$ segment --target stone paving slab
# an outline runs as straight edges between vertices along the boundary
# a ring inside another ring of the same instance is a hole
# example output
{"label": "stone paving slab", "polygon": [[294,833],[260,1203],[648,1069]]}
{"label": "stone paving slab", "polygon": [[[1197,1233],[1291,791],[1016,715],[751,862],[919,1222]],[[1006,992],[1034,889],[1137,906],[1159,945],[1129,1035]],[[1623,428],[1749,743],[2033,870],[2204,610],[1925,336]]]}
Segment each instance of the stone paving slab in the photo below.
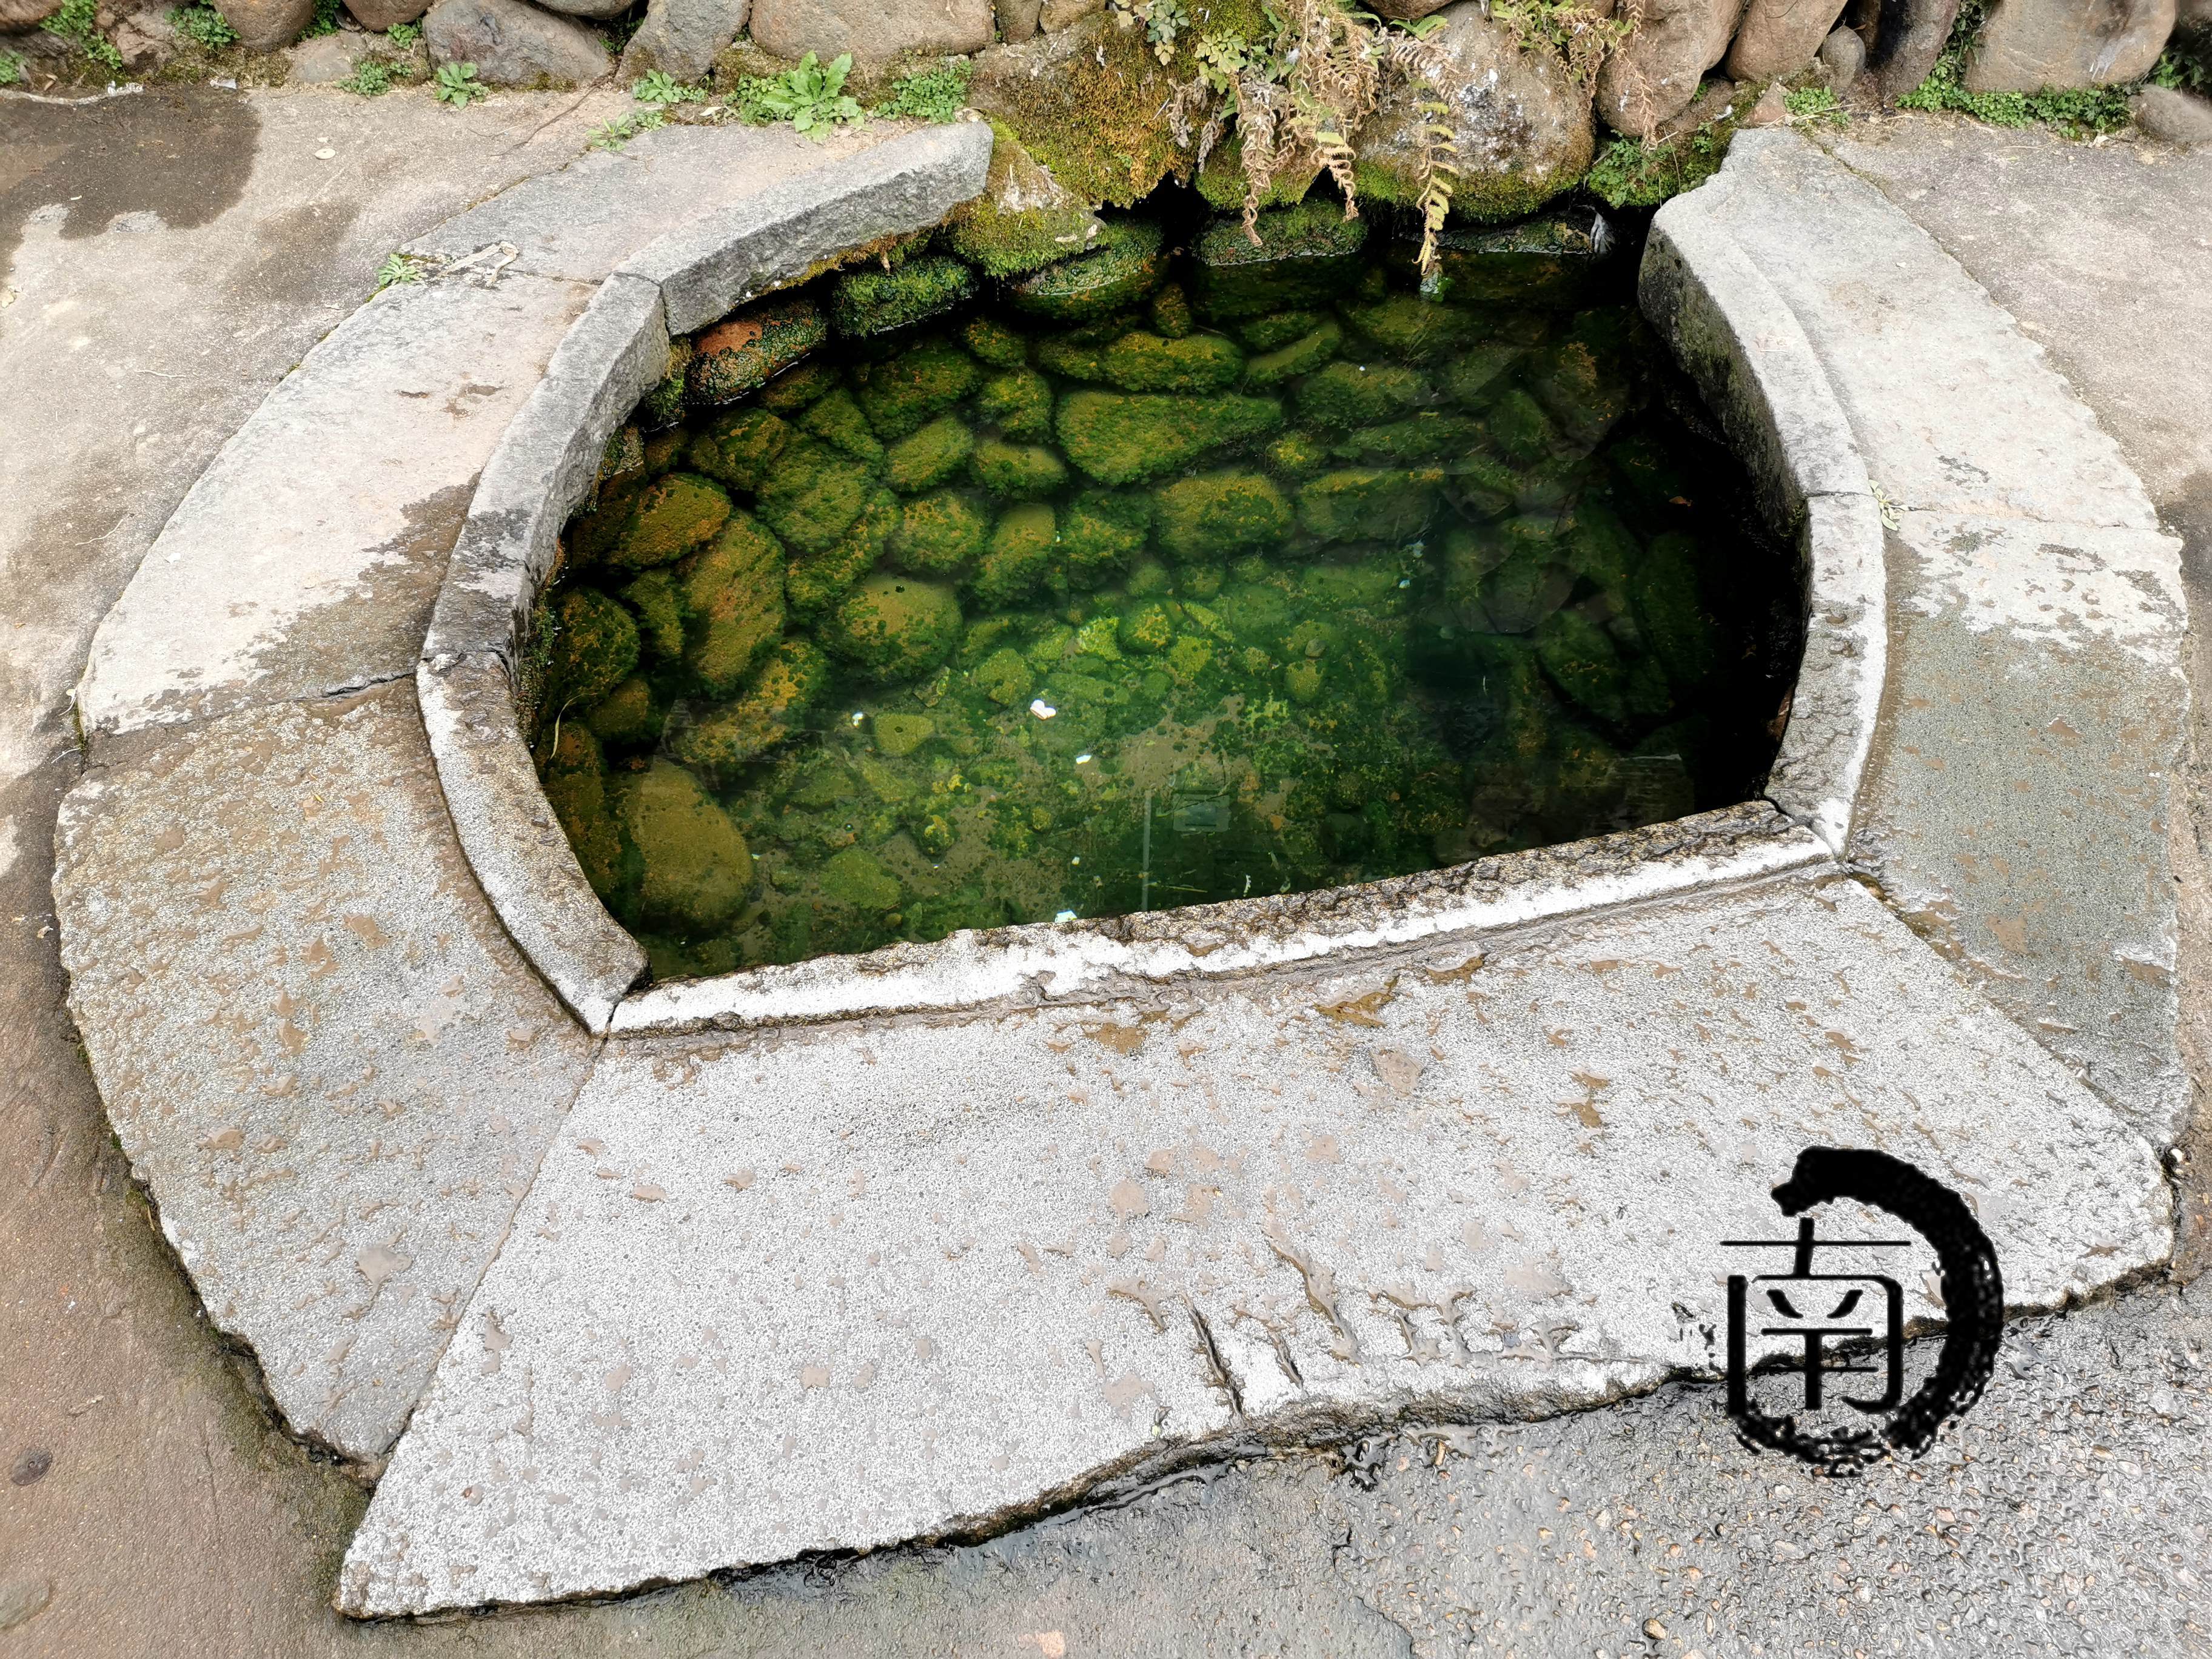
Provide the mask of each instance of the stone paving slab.
{"label": "stone paving slab", "polygon": [[1875,486],[1900,507],[2151,529],[2158,521],[2147,494],[2113,441],[2036,344],[1949,254],[1869,184],[1796,133],[1769,130],[1741,133],[1720,175],[1667,210],[1674,218],[1705,217],[1728,234],[1793,311],[1829,376]]}
{"label": "stone paving slab", "polygon": [[751,1037],[641,1040],[613,1045],[569,1118],[374,1498],[340,1580],[342,1610],[376,1615],[602,1593],[803,1554],[988,1529],[1205,1448],[1340,1435],[1395,1420],[1500,1419],[1593,1404],[1714,1364],[1705,1339],[1729,1267],[1715,1241],[1774,1225],[1768,1191],[1808,1144],[1887,1146],[1971,1195],[2018,1308],[2057,1307],[2160,1260],[2171,1238],[2168,1200],[2152,1148],[1957,976],[1858,883],[1797,876],[1415,953],[1358,971],[1182,988],[1142,1002]]}
{"label": "stone paving slab", "polygon": [[70,1006],[112,1121],[216,1326],[252,1346],[276,1405],[294,1430],[357,1459],[380,1457],[397,1437],[590,1065],[593,1046],[520,957],[479,894],[449,824],[410,679],[359,696],[247,710],[196,728],[148,755],[92,771],[64,802],[55,882]]}
{"label": "stone paving slab", "polygon": [[[1998,1005],[2091,1079],[2146,1134],[2169,1144],[2185,1124],[2188,1091],[2177,1042],[2175,894],[2166,847],[2167,813],[2187,732],[2186,618],[2177,542],[2162,532],[2139,479],[2043,352],[1955,262],[1871,185],[1794,133],[1745,133],[1715,180],[1662,210],[1654,241],[1739,251],[1795,313],[1850,425],[1882,509],[1888,634],[1881,713],[1842,848]],[[1817,605],[1803,686],[1820,705],[1823,641],[1871,649],[1863,618],[1832,631]],[[1802,812],[1804,791],[1785,766],[1781,801]]]}
{"label": "stone paving slab", "polygon": [[280,383],[193,486],[96,632],[76,700],[91,746],[118,733],[199,720],[268,702],[343,691],[410,674],[477,474],[592,292],[577,284],[507,275],[490,287],[459,277],[390,289],[337,327]]}

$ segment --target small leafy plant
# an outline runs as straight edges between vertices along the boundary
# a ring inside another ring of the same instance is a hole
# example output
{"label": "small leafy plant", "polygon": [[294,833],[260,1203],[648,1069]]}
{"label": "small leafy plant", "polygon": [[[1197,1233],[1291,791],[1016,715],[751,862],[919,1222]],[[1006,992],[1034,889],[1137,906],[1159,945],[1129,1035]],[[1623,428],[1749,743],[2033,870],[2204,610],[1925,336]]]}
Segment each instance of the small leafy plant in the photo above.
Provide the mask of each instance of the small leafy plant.
{"label": "small leafy plant", "polygon": [[301,39],[312,39],[337,33],[339,27],[339,0],[315,0],[313,16],[302,33]]}
{"label": "small leafy plant", "polygon": [[457,62],[441,65],[436,71],[434,86],[434,96],[436,100],[459,108],[465,108],[471,101],[487,97],[489,90],[478,82],[477,67],[472,62]]}
{"label": "small leafy plant", "polygon": [[100,33],[98,25],[98,0],[64,0],[59,9],[41,24],[42,29],[72,43],[87,59],[112,74],[120,72],[124,64],[118,49]]}
{"label": "small leafy plant", "polygon": [[20,54],[0,48],[0,86],[21,82],[27,78],[27,60]]}
{"label": "small leafy plant", "polygon": [[667,125],[667,115],[664,108],[656,106],[625,114],[593,130],[587,148],[613,152],[621,149],[629,139],[642,132],[655,130]]}
{"label": "small leafy plant", "polygon": [[1649,147],[1631,138],[1619,138],[1599,154],[1584,180],[1587,188],[1613,207],[1654,206],[1703,183],[1718,169],[1734,130],[1731,123],[1719,122],[1708,128]]}
{"label": "small leafy plant", "polygon": [[966,60],[953,60],[942,65],[903,76],[895,82],[890,98],[878,106],[873,113],[884,118],[913,118],[940,124],[955,120],[964,105],[973,66]]}
{"label": "small leafy plant", "polygon": [[652,70],[632,83],[632,95],[638,103],[658,106],[671,106],[685,102],[702,102],[706,95],[703,89],[679,82],[663,70]]}
{"label": "small leafy plant", "polygon": [[2111,86],[2031,92],[1974,93],[1965,88],[1966,60],[1988,15],[1986,0],[1965,0],[1943,51],[1922,85],[1898,98],[1899,107],[1923,111],[1955,111],[1992,126],[2014,129],[2046,124],[2075,137],[2118,131],[2130,122],[2127,88]]}
{"label": "small leafy plant", "polygon": [[416,23],[394,24],[387,32],[386,39],[392,46],[404,50],[410,49],[422,37],[422,27]]}
{"label": "small leafy plant", "polygon": [[1835,92],[1827,87],[1808,86],[1784,93],[1784,104],[1792,125],[1843,125],[1846,118]]}
{"label": "small leafy plant", "polygon": [[236,43],[237,34],[218,10],[204,4],[171,9],[167,14],[167,21],[180,36],[208,50],[219,50]]}
{"label": "small leafy plant", "polygon": [[352,76],[336,83],[337,89],[368,97],[380,96],[389,90],[393,83],[392,65],[374,59],[369,59],[358,63]]}
{"label": "small leafy plant", "polygon": [[820,65],[817,54],[809,51],[796,67],[770,77],[746,76],[741,82],[737,94],[740,115],[758,125],[787,120],[797,131],[821,138],[839,125],[862,123],[866,113],[856,100],[843,90],[851,66],[851,54],[842,54],[827,66]]}
{"label": "small leafy plant", "polygon": [[420,283],[425,279],[424,262],[403,252],[393,251],[379,267],[375,275],[374,292],[380,294],[390,288]]}

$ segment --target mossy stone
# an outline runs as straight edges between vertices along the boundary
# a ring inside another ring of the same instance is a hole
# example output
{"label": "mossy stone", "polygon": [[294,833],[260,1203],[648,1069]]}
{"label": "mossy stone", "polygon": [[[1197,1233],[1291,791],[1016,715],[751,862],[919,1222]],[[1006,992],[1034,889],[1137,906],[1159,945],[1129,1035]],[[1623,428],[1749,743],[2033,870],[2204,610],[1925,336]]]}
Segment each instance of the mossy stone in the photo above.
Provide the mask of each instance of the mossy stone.
{"label": "mossy stone", "polygon": [[545,794],[592,888],[603,900],[614,901],[619,889],[623,864],[621,835],[608,799],[607,777],[599,740],[581,723],[565,720],[542,771]]}
{"label": "mossy stone", "polygon": [[1146,299],[1158,286],[1165,270],[1162,227],[1151,220],[1115,217],[1104,220],[1088,252],[1006,283],[1006,301],[1018,310],[1060,324],[1078,323],[1104,318]]}
{"label": "mossy stone", "polygon": [[750,684],[736,700],[671,732],[666,743],[670,752],[684,764],[714,776],[731,777],[743,766],[776,748],[800,727],[808,711],[827,690],[830,679],[830,664],[822,651],[805,640],[787,639],[775,647]]}
{"label": "mossy stone", "polygon": [[1055,517],[1050,506],[1042,502],[1026,502],[1009,507],[999,520],[972,585],[977,600],[993,608],[1013,603],[1036,591],[1051,566],[1056,536]]}
{"label": "mossy stone", "polygon": [[993,376],[984,381],[977,394],[975,408],[980,420],[996,427],[1004,437],[1019,442],[1045,441],[1052,436],[1054,401],[1051,382],[1034,370],[1022,368]]}
{"label": "mossy stone", "polygon": [[1155,333],[1170,339],[1181,339],[1191,334],[1197,325],[1188,295],[1181,283],[1170,281],[1154,295],[1146,309]]}
{"label": "mossy stone", "polygon": [[1437,237],[1438,274],[1444,293],[1456,304],[1567,307],[1578,303],[1599,273],[1614,243],[1595,210],[1583,207],[1529,216],[1510,224],[1480,228],[1450,225]]}
{"label": "mossy stone", "polygon": [[1178,685],[1188,687],[1194,684],[1206,675],[1214,661],[1215,646],[1211,641],[1189,635],[1177,636],[1166,653],[1165,665],[1171,679]]}
{"label": "mossy stone", "polygon": [[1618,516],[1596,501],[1586,501],[1577,503],[1560,545],[1569,567],[1601,588],[1625,599],[1631,575],[1641,558],[1642,550],[1635,537]]}
{"label": "mossy stone", "polygon": [[1523,347],[1486,343],[1468,346],[1456,352],[1440,368],[1438,379],[1443,392],[1453,400],[1468,407],[1481,407],[1490,400],[1503,376],[1527,356]]}
{"label": "mossy stone", "polygon": [[1334,470],[1300,485],[1297,507],[1298,522],[1309,533],[1322,540],[1401,540],[1418,534],[1435,513],[1436,493],[1402,470],[1367,468]]}
{"label": "mossy stone", "polygon": [[641,639],[635,622],[625,607],[599,589],[579,586],[562,595],[555,606],[556,632],[550,653],[548,682],[554,707],[586,707],[599,702],[637,669]]}
{"label": "mossy stone", "polygon": [[834,902],[867,913],[882,913],[897,908],[904,892],[898,881],[873,854],[859,847],[849,847],[831,856],[822,866],[819,879],[822,894]]}
{"label": "mossy stone", "polygon": [[1334,447],[1337,453],[1350,459],[1404,465],[1467,454],[1481,437],[1481,428],[1471,416],[1426,409],[1399,421],[1356,429],[1344,435]]}
{"label": "mossy stone", "polygon": [[694,681],[709,695],[719,698],[734,692],[781,632],[785,618],[784,550],[775,538],[748,514],[734,512],[716,540],[678,567],[678,587],[687,618],[684,664]]}
{"label": "mossy stone", "polygon": [[1687,690],[1703,686],[1712,676],[1721,663],[1718,631],[1705,599],[1696,542],[1689,536],[1671,532],[1653,538],[1628,586],[1628,596],[1636,623],[1648,647],[1663,663],[1674,684]]}
{"label": "mossy stone", "polygon": [[1441,594],[1447,604],[1467,613],[1480,610],[1481,582],[1505,560],[1510,550],[1502,537],[1489,526],[1477,528],[1462,525],[1452,527],[1443,538],[1436,574]]}
{"label": "mossy stone", "polygon": [[946,490],[906,502],[899,527],[889,543],[891,560],[899,568],[920,575],[952,576],[964,574],[981,556],[990,535],[991,521],[988,513],[971,495]]}
{"label": "mossy stone", "polygon": [[672,563],[715,536],[732,512],[729,497],[719,484],[694,474],[674,471],[648,485],[639,495],[620,539],[605,555],[605,562],[617,569],[636,570]]}
{"label": "mossy stone", "polygon": [[1099,227],[1085,202],[1060,184],[1028,151],[1007,124],[994,118],[991,160],[981,193],[955,210],[946,228],[951,249],[993,278],[1016,277],[1081,252]]}
{"label": "mossy stone", "polygon": [[685,376],[685,399],[695,406],[727,403],[756,390],[813,350],[827,338],[830,325],[819,305],[808,295],[796,295],[754,305],[699,335]]}
{"label": "mossy stone", "polygon": [[1272,433],[1282,425],[1282,406],[1273,399],[1223,393],[1200,397],[1082,391],[1063,398],[1055,422],[1062,449],[1075,465],[1103,483],[1127,483],[1176,471],[1206,451]]}
{"label": "mossy stone", "polygon": [[1440,362],[1484,340],[1487,331],[1482,316],[1419,295],[1399,293],[1367,305],[1346,305],[1340,311],[1355,338],[1385,355],[1416,362]]}
{"label": "mossy stone", "polygon": [[592,505],[572,519],[563,532],[562,546],[568,565],[580,568],[602,562],[618,543],[627,529],[638,499],[650,481],[642,471],[603,484]]}
{"label": "mossy stone", "polygon": [[1291,310],[1261,315],[1237,324],[1235,331],[1239,342],[1251,353],[1271,353],[1299,340],[1334,319],[1316,310]]}
{"label": "mossy stone", "polygon": [[1010,647],[1003,647],[991,653],[971,672],[975,684],[994,702],[1005,707],[1012,707],[1028,702],[1035,687],[1034,672],[1021,653]]}
{"label": "mossy stone", "polygon": [[1149,495],[1090,489],[1079,494],[1063,511],[1060,529],[1060,555],[1069,581],[1079,587],[1097,586],[1127,567],[1145,548],[1153,514],[1153,504]]}
{"label": "mossy stone", "polygon": [[961,341],[973,356],[985,364],[1001,368],[1020,368],[1028,362],[1029,343],[1027,337],[1001,322],[988,317],[976,317],[969,321],[961,331]]}
{"label": "mossy stone", "polygon": [[1542,460],[1553,454],[1559,440],[1559,433],[1540,406],[1524,391],[1516,387],[1508,391],[1492,404],[1488,422],[1491,435],[1501,451],[1510,459],[1525,466]]}
{"label": "mossy stone", "polygon": [[681,337],[670,341],[663,376],[658,384],[645,395],[633,413],[642,431],[656,434],[675,426],[682,418],[687,398],[687,380],[689,368],[696,349],[694,340]]}
{"label": "mossy stone", "polygon": [[1522,374],[1523,385],[1574,443],[1585,448],[1596,445],[1633,405],[1633,389],[1626,370],[1632,323],[1600,312],[1580,317],[1566,336],[1528,355]]}
{"label": "mossy stone", "polygon": [[1338,430],[1385,422],[1407,415],[1432,398],[1427,380],[1416,371],[1401,365],[1335,362],[1307,376],[1297,386],[1297,404],[1301,419],[1322,430]]}
{"label": "mossy stone", "polygon": [[683,605],[674,575],[665,568],[643,573],[621,590],[621,597],[636,617],[642,658],[650,663],[666,664],[680,659],[684,647]]}
{"label": "mossy stone", "polygon": [[643,772],[626,778],[617,792],[617,811],[628,854],[635,860],[639,873],[631,909],[647,925],[684,933],[712,933],[732,920],[754,890],[756,872],[743,835],[687,769],[665,759],[655,759]]}
{"label": "mossy stone", "polygon": [[1294,478],[1302,478],[1327,468],[1331,459],[1326,446],[1305,431],[1292,431],[1274,441],[1265,452],[1268,465],[1280,474]]}
{"label": "mossy stone", "polygon": [[913,678],[945,660],[957,642],[962,627],[961,610],[951,587],[905,575],[880,574],[867,579],[848,597],[821,629],[823,642],[830,650],[874,679],[892,680]]}
{"label": "mossy stone", "polygon": [[1140,561],[1129,574],[1125,584],[1126,592],[1133,598],[1147,598],[1170,593],[1175,586],[1175,576],[1166,565],[1158,559],[1147,558]]}
{"label": "mossy stone", "polygon": [[1311,704],[1318,700],[1322,690],[1324,672],[1322,662],[1312,659],[1302,659],[1290,664],[1284,671],[1285,690],[1293,702],[1301,704]]}
{"label": "mossy stone", "polygon": [[975,272],[962,260],[945,254],[921,254],[906,258],[891,268],[862,267],[845,270],[837,276],[830,303],[830,319],[837,332],[850,338],[868,337],[907,327],[957,307],[975,295]]}
{"label": "mossy stone", "polygon": [[1524,479],[1503,463],[1480,451],[1468,451],[1453,459],[1445,468],[1449,495],[1463,514],[1474,519],[1495,519],[1511,513],[1524,486]]}
{"label": "mossy stone", "polygon": [[1342,343],[1342,328],[1334,319],[1324,320],[1308,333],[1279,348],[1248,360],[1244,367],[1244,384],[1255,389],[1266,389],[1321,369],[1334,359]]}
{"label": "mossy stone", "polygon": [[784,579],[786,599],[792,612],[804,621],[812,622],[829,613],[876,563],[901,524],[902,512],[897,498],[882,486],[874,486],[859,517],[843,536],[824,552],[793,558],[786,567]]}
{"label": "mossy stone", "polygon": [[896,758],[910,755],[935,733],[935,721],[926,716],[894,713],[877,715],[872,726],[878,752]]}
{"label": "mossy stone", "polygon": [[980,374],[975,359],[957,346],[940,338],[930,338],[884,362],[867,364],[857,373],[856,398],[879,437],[890,443],[908,437],[933,418],[952,408],[974,388]]}
{"label": "mossy stone", "polygon": [[826,362],[811,361],[789,368],[771,380],[757,395],[757,404],[771,411],[791,419],[843,383],[837,370]]}
{"label": "mossy stone", "polygon": [[1235,383],[1243,368],[1243,356],[1231,341],[1214,334],[1193,334],[1177,339],[1143,331],[1131,331],[1113,341],[1100,355],[1100,378],[1120,389],[1131,392],[1196,392],[1217,390]]}
{"label": "mossy stone", "polygon": [[1506,635],[1529,634],[1565,603],[1574,586],[1573,572],[1551,556],[1549,549],[1539,546],[1514,550],[1480,582],[1480,612],[1492,632]]}
{"label": "mossy stone", "polygon": [[869,499],[873,483],[867,470],[811,438],[797,434],[784,449],[756,493],[759,518],[794,552],[804,555],[827,551],[849,529]]}
{"label": "mossy stone", "polygon": [[790,424],[766,409],[749,405],[715,416],[689,443],[685,457],[693,470],[732,489],[750,493],[757,489],[793,434]]}
{"label": "mossy stone", "polygon": [[1029,498],[1049,495],[1065,481],[1066,466],[1054,449],[1040,445],[1018,445],[988,437],[975,443],[969,465],[975,482],[990,493],[1006,498]]}
{"label": "mossy stone", "polygon": [[1291,505],[1272,478],[1255,472],[1219,471],[1179,480],[1156,491],[1158,537],[1163,550],[1183,562],[1222,562],[1242,553],[1269,550],[1282,543],[1294,523]]}
{"label": "mossy stone", "polygon": [[954,416],[942,416],[890,447],[884,461],[884,477],[891,488],[905,494],[915,494],[933,489],[957,475],[966,465],[975,447],[975,439],[965,423]]}
{"label": "mossy stone", "polygon": [[1341,205],[1317,198],[1291,207],[1261,212],[1255,221],[1256,243],[1239,216],[1216,218],[1200,235],[1192,251],[1197,271],[1195,301],[1200,313],[1211,320],[1233,320],[1322,303],[1352,288],[1363,272],[1366,221],[1346,217]]}
{"label": "mossy stone", "polygon": [[869,468],[881,467],[885,459],[885,447],[876,437],[851,392],[841,386],[811,404],[796,419],[797,427],[829,444],[831,447]]}
{"label": "mossy stone", "polygon": [[1542,622],[1535,634],[1538,659],[1553,681],[1569,699],[1608,726],[1620,726],[1626,715],[1627,669],[1607,632],[1580,607],[1557,610]]}
{"label": "mossy stone", "polygon": [[1155,656],[1166,651],[1176,638],[1175,621],[1164,604],[1155,601],[1139,605],[1123,615],[1118,629],[1117,640],[1124,652]]}
{"label": "mossy stone", "polygon": [[593,735],[605,745],[627,749],[649,746],[659,739],[665,715],[648,681],[641,675],[633,674],[586,713],[586,723]]}

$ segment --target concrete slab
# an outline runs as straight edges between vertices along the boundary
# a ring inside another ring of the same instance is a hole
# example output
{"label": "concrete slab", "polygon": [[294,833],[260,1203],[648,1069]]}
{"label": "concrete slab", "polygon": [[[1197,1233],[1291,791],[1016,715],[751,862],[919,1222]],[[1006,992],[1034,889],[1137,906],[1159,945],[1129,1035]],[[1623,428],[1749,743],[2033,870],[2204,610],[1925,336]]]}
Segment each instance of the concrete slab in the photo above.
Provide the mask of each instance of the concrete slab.
{"label": "concrete slab", "polygon": [[1499,1419],[1593,1403],[1714,1364],[1705,1338],[1729,1268],[1717,1241],[1773,1222],[1768,1191],[1808,1144],[1889,1146],[1971,1194],[2017,1308],[2057,1307],[2160,1259],[2172,1237],[2166,1194],[2151,1147],[1955,975],[1859,884],[1795,876],[1328,975],[1194,988],[1125,1004],[744,1039],[659,1039],[614,1045],[574,1111],[378,1492],[340,1579],[341,1609],[374,1615],[594,1594],[817,1552],[990,1529],[1202,1448],[1344,1434],[1397,1420]]}
{"label": "concrete slab", "polygon": [[2006,520],[1908,513],[1890,538],[1892,698],[1861,795],[1850,856],[1879,872],[1885,893],[1920,933],[1971,972],[1991,1000],[2082,1072],[2148,1137],[2169,1145],[2187,1124],[2190,1086],[2178,1048],[2177,913],[2166,844],[2189,718],[2179,541],[2155,532],[2051,527]]}
{"label": "concrete slab", "polygon": [[532,275],[597,284],[655,238],[686,222],[752,197],[773,183],[809,173],[914,130],[908,123],[876,123],[818,138],[800,136],[787,125],[669,126],[634,137],[617,150],[591,150],[561,168],[514,185],[409,243],[405,251],[443,262],[503,242],[516,250],[512,270]]}
{"label": "concrete slab", "polygon": [[1875,486],[1899,507],[2150,529],[2158,522],[2147,494],[2109,436],[2033,341],[1947,252],[1869,185],[1791,131],[1762,130],[1741,134],[1717,179],[1668,210],[1680,216],[1709,216],[1748,256],[1794,313],[1826,371]]}
{"label": "concrete slab", "polygon": [[448,821],[409,678],[359,696],[248,710],[191,730],[144,757],[92,771],[64,803],[54,882],[72,1010],[112,1124],[216,1326],[252,1346],[276,1405],[294,1430],[357,1459],[380,1457],[398,1435],[589,1066],[593,1046],[523,962],[479,894]]}
{"label": "concrete slab", "polygon": [[592,292],[582,285],[507,276],[490,286],[459,277],[391,289],[335,329],[275,388],[185,496],[94,635],[77,698],[81,723],[94,751],[111,736],[410,676],[477,473]]}

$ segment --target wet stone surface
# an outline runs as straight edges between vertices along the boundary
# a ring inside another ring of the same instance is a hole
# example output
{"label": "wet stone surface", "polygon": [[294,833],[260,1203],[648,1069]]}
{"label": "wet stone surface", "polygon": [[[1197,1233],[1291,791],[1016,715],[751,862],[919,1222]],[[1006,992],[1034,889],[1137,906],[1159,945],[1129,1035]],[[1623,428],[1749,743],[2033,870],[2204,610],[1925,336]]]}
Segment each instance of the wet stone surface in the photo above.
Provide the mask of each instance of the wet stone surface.
{"label": "wet stone surface", "polygon": [[1328,210],[1267,216],[1257,250],[1230,225],[1122,220],[1083,257],[979,300],[935,253],[823,279],[715,324],[612,444],[593,499],[567,529],[562,575],[540,606],[532,744],[549,795],[593,884],[668,979],[943,937],[958,929],[1129,913],[1362,882],[1674,817],[1753,794],[1771,759],[1798,647],[1799,575],[1791,556],[1753,538],[1740,469],[1698,434],[1631,301],[1632,259],[1526,258],[1517,244],[1454,249],[1438,298],[1419,293],[1408,256]]}

